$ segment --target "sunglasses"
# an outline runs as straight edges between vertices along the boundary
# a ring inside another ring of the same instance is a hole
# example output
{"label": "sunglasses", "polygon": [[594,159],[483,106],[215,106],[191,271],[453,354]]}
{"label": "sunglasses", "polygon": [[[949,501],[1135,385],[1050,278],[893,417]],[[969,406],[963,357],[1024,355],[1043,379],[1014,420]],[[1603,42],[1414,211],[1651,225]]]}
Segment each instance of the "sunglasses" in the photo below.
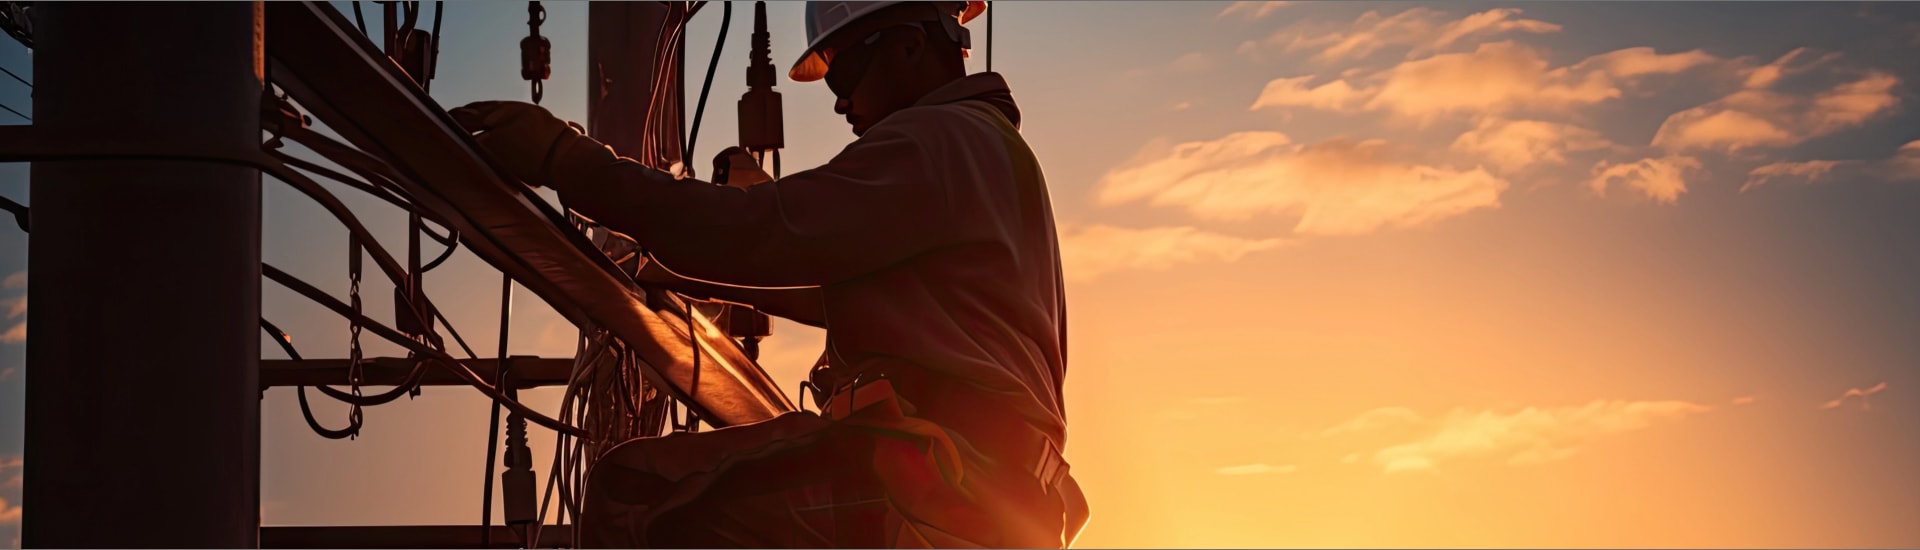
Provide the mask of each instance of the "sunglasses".
{"label": "sunglasses", "polygon": [[846,47],[824,49],[820,54],[829,67],[824,79],[830,90],[843,97],[851,94],[862,79],[872,59],[871,48],[886,32],[902,28],[909,28],[927,31],[921,24],[901,23],[876,30],[862,40]]}

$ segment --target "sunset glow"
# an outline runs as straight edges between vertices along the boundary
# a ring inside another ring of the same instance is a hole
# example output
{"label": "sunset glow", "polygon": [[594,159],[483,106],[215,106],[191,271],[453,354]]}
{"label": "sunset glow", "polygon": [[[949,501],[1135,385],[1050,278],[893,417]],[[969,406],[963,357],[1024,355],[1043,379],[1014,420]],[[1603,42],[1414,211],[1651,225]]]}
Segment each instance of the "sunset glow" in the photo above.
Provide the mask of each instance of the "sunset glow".
{"label": "sunset glow", "polygon": [[[1910,547],[1920,545],[1920,83],[1920,4],[1906,3],[1064,2],[994,2],[993,69],[1007,76],[1050,186],[1068,284],[1067,458],[1094,515],[1077,547]],[[369,410],[359,440],[326,441],[308,431],[290,389],[272,389],[263,402],[261,503],[265,525],[478,524],[489,404],[469,388],[447,387]],[[529,96],[515,69],[526,13],[521,3],[449,3],[435,97],[443,106]],[[0,545],[13,539],[28,503],[19,500],[28,238],[7,222],[0,236]],[[263,260],[346,297],[346,230],[307,198],[266,177]],[[428,292],[475,350],[494,350],[500,274],[464,250],[426,277]],[[853,138],[824,85],[781,78],[789,173],[823,163]],[[585,120],[585,3],[547,3],[555,63],[542,104],[568,120]],[[346,357],[347,322],[280,286],[263,286],[263,310],[311,357]],[[699,137],[702,157],[734,143],[748,39],[736,12]],[[512,354],[571,357],[578,331],[523,288],[510,321]],[[823,331],[777,320],[760,361],[790,396],[823,349]],[[393,250],[405,250],[406,214],[361,192],[333,186]],[[688,108],[692,110],[720,22],[702,11],[688,30]],[[800,3],[768,3],[776,58],[802,49]],[[26,203],[26,164],[0,165],[0,193]],[[391,287],[368,280],[368,315],[391,320]],[[19,74],[33,65],[24,47],[0,43],[0,65]],[[0,103],[28,107],[30,89],[0,80]],[[532,443],[544,479],[553,436],[542,431]],[[316,403],[323,422],[345,423],[345,405]],[[367,337],[367,356],[404,356],[402,349]],[[560,392],[539,390],[529,404],[554,412]],[[974,45],[987,46],[984,21],[974,22]]]}

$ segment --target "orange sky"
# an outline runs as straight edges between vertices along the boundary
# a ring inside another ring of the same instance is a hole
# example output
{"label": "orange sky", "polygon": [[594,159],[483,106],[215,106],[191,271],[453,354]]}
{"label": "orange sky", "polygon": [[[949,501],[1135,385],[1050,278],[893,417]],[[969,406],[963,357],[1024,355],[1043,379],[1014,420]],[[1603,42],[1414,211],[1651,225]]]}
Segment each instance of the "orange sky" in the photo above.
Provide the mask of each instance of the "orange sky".
{"label": "orange sky", "polygon": [[[1912,83],[1920,80],[1920,12],[1913,4],[1417,3],[997,2],[995,69],[1009,78],[1050,181],[1070,281],[1069,458],[1095,510],[1080,547],[1908,547],[1920,545],[1920,399],[1920,286],[1920,117]],[[325,441],[307,431],[288,390],[273,390],[264,404],[262,508],[269,525],[472,523],[478,514],[487,402],[464,388],[430,388],[423,397],[370,410],[359,441]],[[434,95],[445,105],[527,96],[512,69],[525,11],[507,4],[455,4]],[[302,197],[268,183],[265,260],[344,296],[344,230]],[[493,349],[498,274],[465,252],[429,276],[429,289],[476,349]],[[821,163],[851,138],[822,86],[784,82],[788,170]],[[566,119],[583,118],[582,55],[585,4],[548,3],[556,61],[545,104]],[[265,285],[265,310],[311,357],[344,355],[345,323],[275,285]],[[748,40],[735,19],[698,148],[711,153],[730,141]],[[10,331],[0,338],[0,482],[18,472],[21,347]],[[523,291],[515,300],[513,353],[567,356],[574,331]],[[762,362],[790,393],[822,345],[820,331],[779,323]],[[371,199],[349,199],[391,246],[404,246],[404,217]],[[798,51],[798,3],[772,3],[775,52]],[[25,237],[0,230],[0,271],[25,273]],[[689,59],[705,59],[719,22],[705,15],[690,28]],[[18,524],[18,485],[0,485],[0,536]],[[13,330],[25,308],[21,274],[2,291]],[[24,200],[24,169],[10,166],[0,192]],[[0,65],[31,66],[10,42]],[[322,421],[339,425],[345,409],[324,404]],[[0,90],[10,107],[27,105],[24,91]],[[556,407],[551,390],[529,398],[548,411]]]}

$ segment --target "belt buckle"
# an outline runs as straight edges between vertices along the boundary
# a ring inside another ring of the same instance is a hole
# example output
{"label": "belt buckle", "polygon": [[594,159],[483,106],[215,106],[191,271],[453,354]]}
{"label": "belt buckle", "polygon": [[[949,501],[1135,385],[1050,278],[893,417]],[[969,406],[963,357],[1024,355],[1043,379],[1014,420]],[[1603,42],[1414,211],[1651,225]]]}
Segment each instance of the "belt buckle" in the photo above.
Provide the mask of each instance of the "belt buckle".
{"label": "belt buckle", "polygon": [[1062,453],[1052,439],[1043,436],[1044,446],[1042,453],[1034,467],[1032,475],[1041,483],[1044,494],[1052,494],[1067,474],[1070,467],[1066,462]]}

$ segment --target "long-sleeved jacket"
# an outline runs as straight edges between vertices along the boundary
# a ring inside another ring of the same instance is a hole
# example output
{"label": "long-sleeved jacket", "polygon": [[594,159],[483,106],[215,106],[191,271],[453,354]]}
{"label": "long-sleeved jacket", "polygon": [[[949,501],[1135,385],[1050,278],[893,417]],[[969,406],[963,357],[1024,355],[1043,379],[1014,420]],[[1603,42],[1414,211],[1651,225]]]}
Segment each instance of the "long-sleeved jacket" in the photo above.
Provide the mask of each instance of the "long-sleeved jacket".
{"label": "long-sleeved jacket", "polygon": [[881,121],[823,166],[745,190],[679,179],[628,161],[599,168],[558,189],[572,208],[634,238],[664,266],[683,276],[725,284],[761,287],[818,287],[829,347],[838,367],[920,368],[961,380],[1022,416],[1064,448],[1065,303],[1056,232],[1041,166],[1018,132],[1020,114],[1002,76],[982,72],[950,83]]}

